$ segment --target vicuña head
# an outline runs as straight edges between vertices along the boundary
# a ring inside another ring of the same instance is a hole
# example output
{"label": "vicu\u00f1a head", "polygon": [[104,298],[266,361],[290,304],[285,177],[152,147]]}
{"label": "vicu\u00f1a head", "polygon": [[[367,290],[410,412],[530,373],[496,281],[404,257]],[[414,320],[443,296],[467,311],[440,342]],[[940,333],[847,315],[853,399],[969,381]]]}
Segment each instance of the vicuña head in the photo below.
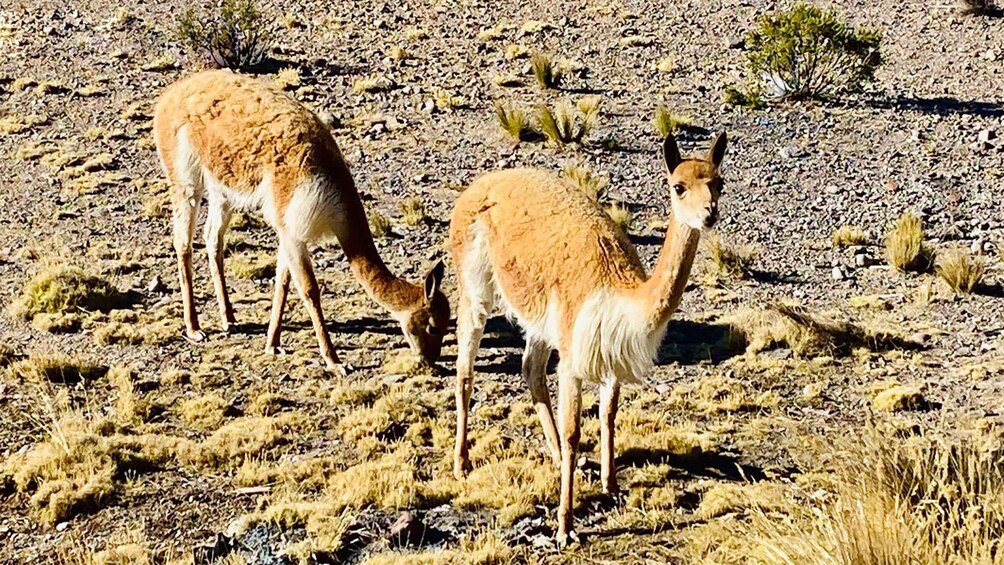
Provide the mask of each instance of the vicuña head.
{"label": "vicu\u00f1a head", "polygon": [[[481,176],[457,199],[451,220],[450,239],[458,281],[456,405],[458,412],[453,473],[461,479],[469,466],[466,436],[475,357],[488,315],[497,303],[523,327],[527,342],[522,367],[552,455],[562,470],[557,533],[561,544],[576,538],[572,528],[573,484],[580,433],[581,381],[600,382],[601,481],[606,492],[617,489],[613,432],[621,383],[642,380],[652,367],[668,323],[682,297],[702,231],[716,223],[722,183],[719,172],[727,144],[725,133],[718,135],[706,157],[683,159],[672,135],[664,141],[663,150],[670,188],[671,214],[665,240],[654,268],[648,273],[629,239],[591,198],[572,183],[546,171],[527,169],[495,171]],[[558,350],[558,421],[556,426],[546,380],[547,364],[553,350]]]}
{"label": "vicu\u00f1a head", "polygon": [[683,159],[672,135],[666,137],[663,144],[663,153],[670,188],[672,213],[676,221],[698,230],[713,227],[718,218],[718,201],[723,185],[719,170],[726,150],[727,136],[723,131],[717,137],[705,157]]}
{"label": "vicu\u00f1a head", "polygon": [[174,245],[177,253],[187,338],[197,341],[205,340],[194,306],[192,244],[198,211],[204,197],[209,205],[204,235],[223,328],[228,331],[236,321],[225,284],[222,241],[233,209],[258,210],[277,233],[279,242],[274,296],[266,346],[272,353],[278,349],[282,316],[291,279],[307,307],[326,366],[332,371],[344,372],[330,340],[320,305],[320,296],[307,245],[332,236],[338,238],[352,270],[369,295],[399,321],[410,347],[431,362],[438,358],[450,315],[448,301],[440,290],[444,269],[441,262],[431,269],[420,286],[395,276],[381,260],[373,241],[365,213],[351,175],[329,130],[312,112],[271,83],[225,71],[210,71],[193,75],[167,87],[157,104],[154,117],[154,134],[160,159],[172,186]]}

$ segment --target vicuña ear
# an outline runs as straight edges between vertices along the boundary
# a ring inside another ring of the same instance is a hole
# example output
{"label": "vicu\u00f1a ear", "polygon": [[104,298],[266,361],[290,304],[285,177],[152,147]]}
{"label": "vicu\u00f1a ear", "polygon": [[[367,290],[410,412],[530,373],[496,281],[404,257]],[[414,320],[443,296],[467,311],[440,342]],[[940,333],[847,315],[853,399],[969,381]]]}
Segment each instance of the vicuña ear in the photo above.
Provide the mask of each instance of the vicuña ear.
{"label": "vicu\u00f1a ear", "polygon": [[725,131],[722,131],[715,140],[709,152],[709,159],[716,167],[720,166],[724,158],[727,144],[727,135]]}
{"label": "vicu\u00f1a ear", "polygon": [[672,173],[682,160],[681,154],[672,133],[666,136],[663,145],[663,156],[668,173]]}
{"label": "vicu\u00f1a ear", "polygon": [[439,260],[429,271],[425,278],[425,292],[427,300],[431,300],[435,294],[439,291],[445,272],[445,266],[442,260]]}

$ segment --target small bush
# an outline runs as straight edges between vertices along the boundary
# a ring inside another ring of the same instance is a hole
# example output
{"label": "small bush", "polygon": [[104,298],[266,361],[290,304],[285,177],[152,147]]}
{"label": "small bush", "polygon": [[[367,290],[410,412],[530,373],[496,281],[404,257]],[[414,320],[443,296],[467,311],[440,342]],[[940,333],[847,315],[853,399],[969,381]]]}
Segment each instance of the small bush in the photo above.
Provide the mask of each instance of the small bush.
{"label": "small bush", "polygon": [[[873,79],[874,71],[883,62],[879,50],[881,35],[876,31],[855,30],[842,21],[836,13],[799,3],[789,11],[765,15],[761,17],[756,28],[749,33],[746,41],[748,65],[751,76],[764,79],[770,94],[778,98],[795,100],[824,98],[841,92],[856,91]],[[754,87],[740,97],[732,96],[737,101],[752,101],[759,96],[759,87]]]}
{"label": "small bush", "polygon": [[691,125],[690,120],[684,116],[676,115],[664,106],[659,105],[656,109],[653,121],[653,125],[660,138],[665,138],[671,134],[677,133],[680,129],[685,128]]}
{"label": "small bush", "polygon": [[269,35],[269,26],[258,9],[255,0],[224,0],[212,10],[200,11],[190,5],[179,21],[178,34],[182,41],[193,51],[204,53],[218,66],[227,68],[238,69],[253,67],[262,61],[268,49],[266,42]]}
{"label": "small bush", "polygon": [[933,252],[924,245],[924,234],[922,222],[917,216],[908,212],[900,217],[893,225],[886,237],[886,256],[890,264],[900,271],[913,271],[922,272],[926,271],[931,267],[933,260]]}
{"label": "small bush", "polygon": [[940,254],[936,266],[936,272],[952,289],[957,294],[970,294],[979,283],[984,273],[984,265],[978,258],[974,258],[964,250],[960,249]]}
{"label": "small bush", "polygon": [[860,245],[866,245],[869,241],[868,233],[861,229],[853,226],[843,226],[833,232],[831,236],[832,243],[835,248],[843,248]]}
{"label": "small bush", "polygon": [[554,67],[550,58],[542,53],[536,53],[531,56],[531,66],[533,74],[541,88],[546,89],[556,89],[560,81],[561,75],[560,71]]}
{"label": "small bush", "polygon": [[550,141],[560,145],[575,143],[581,144],[588,136],[596,121],[599,111],[598,103],[589,100],[581,103],[577,109],[567,101],[559,102],[553,110],[542,104],[537,107],[536,118],[541,131]]}
{"label": "small bush", "polygon": [[501,128],[511,136],[516,139],[522,141],[529,139],[533,135],[534,131],[529,118],[523,110],[509,105],[508,103],[499,100],[494,103],[496,118]]}

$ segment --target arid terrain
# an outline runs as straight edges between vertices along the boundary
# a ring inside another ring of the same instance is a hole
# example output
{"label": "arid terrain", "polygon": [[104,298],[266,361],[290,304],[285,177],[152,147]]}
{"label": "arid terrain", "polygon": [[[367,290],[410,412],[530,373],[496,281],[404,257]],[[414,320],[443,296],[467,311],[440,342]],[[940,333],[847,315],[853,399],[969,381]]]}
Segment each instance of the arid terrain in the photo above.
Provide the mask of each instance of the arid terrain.
{"label": "arid terrain", "polygon": [[[513,166],[588,170],[608,183],[603,202],[631,212],[626,229],[649,266],[663,241],[669,199],[653,116],[660,104],[690,122],[677,136],[684,154],[705,150],[717,130],[729,133],[717,246],[703,247],[648,384],[627,389],[616,430],[621,495],[604,497],[599,488],[597,396],[587,385],[576,516],[582,542],[562,550],[552,542],[559,482],[520,372],[521,332],[502,317],[491,318],[476,367],[471,426],[473,472],[462,482],[452,476],[454,336],[449,335],[439,367],[421,367],[410,358],[399,327],[363,293],[334,241],[313,250],[325,311],[338,353],[352,369],[346,380],[324,373],[306,309],[293,297],[281,356],[264,353],[277,238],[255,215],[238,215],[228,236],[226,264],[239,327],[221,333],[202,238],[197,236],[196,300],[209,341],[196,344],[184,340],[167,189],[150,136],[152,105],[162,88],[204,65],[175,35],[182,0],[119,4],[105,0],[5,0],[0,8],[0,557],[2,563],[607,563],[877,563],[781,557],[779,540],[809,539],[801,525],[812,508],[833,508],[849,472],[903,443],[931,440],[998,450],[1004,431],[1004,32],[1001,18],[961,14],[951,2],[825,1],[852,25],[881,31],[883,63],[865,92],[824,102],[781,103],[754,110],[724,104],[725,88],[747,81],[743,38],[760,14],[789,5],[760,0],[539,2],[518,3],[273,0],[261,6],[273,30],[262,78],[276,81],[328,121],[358,184],[371,222],[380,224],[379,251],[394,271],[414,281],[448,251],[445,240],[452,202],[481,172]],[[961,247],[986,268],[973,293],[956,295],[934,271],[903,274],[886,261],[886,232],[907,211],[924,221],[925,245],[939,256]],[[588,97],[599,102],[599,118],[582,144],[561,146],[534,139],[516,143],[496,123],[495,100],[525,108]],[[541,89],[527,57],[545,51],[565,73],[558,89]],[[1004,521],[1004,479],[997,479],[989,514],[966,514],[999,539]],[[895,519],[874,531],[896,554],[923,544],[891,534]],[[33,302],[58,303],[63,295],[84,296],[83,306],[25,315]],[[865,232],[850,242],[832,238],[841,226]],[[820,526],[811,533],[838,545],[846,539]],[[746,256],[740,261],[721,259],[721,245]],[[1004,562],[995,548],[976,563]],[[455,283],[451,264],[444,287],[452,299]]]}

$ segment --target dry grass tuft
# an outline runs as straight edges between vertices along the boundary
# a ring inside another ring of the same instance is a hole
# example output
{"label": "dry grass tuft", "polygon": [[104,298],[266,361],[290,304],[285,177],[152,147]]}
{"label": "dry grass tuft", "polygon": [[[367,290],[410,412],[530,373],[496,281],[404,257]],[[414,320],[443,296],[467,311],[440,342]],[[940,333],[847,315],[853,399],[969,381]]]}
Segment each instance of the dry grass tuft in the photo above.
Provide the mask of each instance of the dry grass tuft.
{"label": "dry grass tuft", "polygon": [[23,133],[32,129],[36,126],[48,123],[48,119],[37,115],[23,116],[8,115],[0,117],[0,135],[11,135]]}
{"label": "dry grass tuft", "polygon": [[383,239],[387,237],[391,234],[392,224],[387,217],[377,212],[372,212],[370,215],[369,221],[371,232],[374,238],[379,239]]}
{"label": "dry grass tuft", "polygon": [[12,312],[24,319],[29,320],[42,313],[55,314],[73,313],[78,310],[91,311],[107,311],[126,303],[125,297],[120,293],[105,279],[89,274],[78,268],[61,265],[42,270],[26,284],[20,296],[12,305]]}
{"label": "dry grass tuft", "polygon": [[863,328],[853,324],[810,313],[800,306],[778,305],[764,310],[740,309],[724,317],[719,321],[729,326],[729,340],[732,346],[743,348],[750,354],[778,347],[788,347],[797,355],[836,354],[845,354],[858,347],[876,350],[910,347],[914,345],[886,332]]}
{"label": "dry grass tuft", "polygon": [[950,439],[925,436],[897,440],[871,430],[846,443],[831,471],[832,477],[826,490],[802,494],[802,503],[789,504],[783,513],[756,512],[750,522],[735,522],[730,529],[736,545],[751,562],[787,564],[806,563],[909,563],[925,565],[997,562],[1004,523],[1004,466],[999,438],[974,438]]}
{"label": "dry grass tuft", "polygon": [[569,165],[562,169],[561,174],[563,177],[569,180],[595,201],[601,200],[609,183],[608,179],[595,173],[589,166]]}
{"label": "dry grass tuft", "polygon": [[704,239],[704,249],[707,260],[707,272],[714,280],[731,279],[746,279],[752,274],[752,265],[757,255],[755,247],[748,245],[733,246],[725,243],[719,234],[711,234]]}
{"label": "dry grass tuft", "polygon": [[831,239],[832,243],[835,248],[845,248],[855,246],[865,245],[869,243],[870,239],[867,232],[857,227],[844,225],[832,232]]}
{"label": "dry grass tuft", "polygon": [[664,138],[692,125],[691,119],[671,112],[667,107],[661,105],[656,108],[653,120],[653,125],[660,138]]}
{"label": "dry grass tuft", "polygon": [[573,143],[583,144],[595,124],[599,113],[599,105],[591,98],[590,101],[578,108],[566,100],[559,102],[553,109],[543,104],[538,105],[536,113],[537,123],[542,133],[552,142],[559,145],[565,145]]}
{"label": "dry grass tuft", "polygon": [[388,77],[383,75],[376,75],[358,79],[352,84],[353,91],[357,94],[382,92],[393,89],[396,85],[394,81]]}
{"label": "dry grass tuft", "polygon": [[936,272],[952,289],[957,294],[971,294],[983,277],[985,267],[981,260],[972,256],[966,250],[958,249],[945,253],[939,254],[936,266]]}
{"label": "dry grass tuft", "polygon": [[769,511],[784,508],[786,504],[783,488],[777,484],[762,482],[749,484],[721,483],[715,484],[705,492],[696,511],[697,516],[704,520],[708,520],[722,516],[726,514],[745,511],[752,509],[764,511]]}
{"label": "dry grass tuft", "polygon": [[552,63],[550,57],[541,53],[535,53],[531,56],[530,61],[532,72],[539,86],[544,89],[557,89],[561,78],[561,72]]}
{"label": "dry grass tuft", "polygon": [[613,203],[605,209],[605,211],[609,218],[622,230],[626,233],[629,231],[633,221],[633,215],[629,208],[619,203]]}
{"label": "dry grass tuft", "polygon": [[505,102],[497,99],[494,104],[496,119],[501,128],[507,133],[514,138],[521,141],[529,139],[534,133],[530,119],[524,111]]}
{"label": "dry grass tuft", "polygon": [[773,392],[759,392],[749,390],[749,386],[740,381],[717,374],[713,374],[699,379],[696,383],[679,387],[672,392],[668,402],[685,410],[714,414],[764,410],[776,406],[781,399]]}
{"label": "dry grass tuft", "polygon": [[997,5],[994,0],[958,0],[962,13],[969,15],[979,15],[1001,17],[1004,13],[1004,9]]}
{"label": "dry grass tuft", "polygon": [[446,112],[450,112],[463,107],[467,105],[467,99],[461,96],[454,95],[448,90],[441,88],[436,88],[432,94],[432,99],[435,105],[436,109]]}
{"label": "dry grass tuft", "polygon": [[215,394],[208,394],[182,401],[178,408],[178,414],[185,423],[199,430],[210,430],[218,428],[224,420],[229,404],[222,398]]}
{"label": "dry grass tuft", "polygon": [[894,383],[886,383],[875,387],[875,393],[872,399],[872,407],[877,410],[887,412],[895,412],[927,409],[930,405],[919,386]]}
{"label": "dry grass tuft", "polygon": [[508,525],[523,517],[535,514],[537,506],[556,502],[557,492],[554,487],[558,479],[558,472],[551,463],[537,459],[520,456],[508,456],[489,460],[475,466],[461,486],[461,492],[453,502],[460,507],[467,508],[487,507],[498,510],[498,519],[501,524]]}
{"label": "dry grass tuft", "polygon": [[239,254],[229,258],[229,268],[237,277],[256,280],[269,280],[275,277],[276,273],[276,260],[273,254],[267,253],[263,251],[254,251],[252,252]]}
{"label": "dry grass tuft", "polygon": [[281,70],[276,74],[275,79],[276,84],[283,90],[294,90],[301,86],[302,80],[298,69],[294,67],[288,67]]}
{"label": "dry grass tuft", "polygon": [[893,225],[887,234],[885,243],[887,259],[892,266],[901,271],[912,271],[923,272],[928,270],[933,265],[933,252],[924,245],[924,231],[922,221],[912,213],[906,212]]}
{"label": "dry grass tuft", "polygon": [[285,412],[272,417],[246,417],[238,418],[219,428],[198,444],[184,444],[178,454],[181,461],[206,469],[223,469],[231,467],[248,457],[260,456],[263,452],[278,445],[294,441],[297,433],[308,431],[312,424],[303,414],[296,412]]}
{"label": "dry grass tuft", "polygon": [[33,355],[27,358],[17,361],[9,366],[8,371],[11,376],[26,382],[41,383],[61,383],[74,384],[84,382],[93,382],[105,376],[109,371],[108,367],[92,363],[84,359],[60,355],[54,356],[43,356]]}
{"label": "dry grass tuft", "polygon": [[407,225],[415,227],[424,224],[428,219],[424,203],[420,198],[414,197],[404,201],[400,204],[400,208],[402,215],[402,219]]}

